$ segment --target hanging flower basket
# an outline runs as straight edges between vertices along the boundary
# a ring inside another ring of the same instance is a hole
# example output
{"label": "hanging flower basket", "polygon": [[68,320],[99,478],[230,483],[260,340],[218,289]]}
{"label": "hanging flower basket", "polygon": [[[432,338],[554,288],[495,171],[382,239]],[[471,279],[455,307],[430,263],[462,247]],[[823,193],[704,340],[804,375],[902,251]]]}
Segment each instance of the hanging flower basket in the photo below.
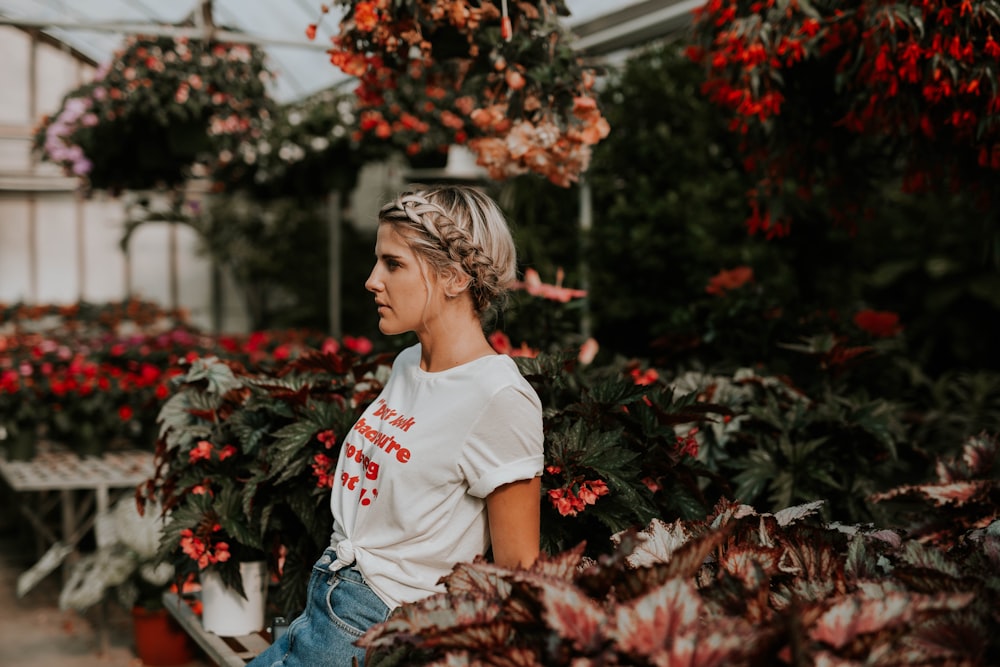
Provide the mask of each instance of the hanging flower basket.
{"label": "hanging flower basket", "polygon": [[34,133],[34,144],[42,159],[60,165],[68,175],[81,177],[87,190],[105,190],[115,194],[126,189],[135,190],[177,186],[187,178],[194,163],[213,160],[215,155],[259,133],[261,123],[269,117],[273,104],[265,89],[271,76],[265,66],[263,50],[248,45],[164,37],[133,36],[95,74],[94,80],[66,94],[59,111],[44,119]]}
{"label": "hanging flower basket", "polygon": [[[361,111],[359,137],[391,142],[412,155],[447,151],[447,144],[467,144],[493,178],[502,179],[526,173],[537,173],[562,186],[571,185],[588,166],[593,145],[605,137],[610,129],[593,96],[594,73],[582,66],[559,19],[569,14],[563,1],[479,2],[475,7],[463,2],[358,0],[339,2],[346,9],[337,34],[332,37],[331,62],[360,81],[357,91]],[[315,36],[317,25],[310,25],[306,34]]]}

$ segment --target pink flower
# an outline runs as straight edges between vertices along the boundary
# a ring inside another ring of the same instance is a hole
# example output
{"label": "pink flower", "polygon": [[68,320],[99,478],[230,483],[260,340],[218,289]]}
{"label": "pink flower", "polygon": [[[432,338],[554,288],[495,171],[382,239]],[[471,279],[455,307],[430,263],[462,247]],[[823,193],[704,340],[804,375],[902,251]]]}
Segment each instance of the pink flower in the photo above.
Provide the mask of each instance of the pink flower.
{"label": "pink flower", "polygon": [[599,344],[593,337],[589,337],[582,345],[578,354],[578,359],[581,364],[588,365],[593,362],[599,350]]}
{"label": "pink flower", "polygon": [[230,445],[225,445],[220,451],[218,455],[219,462],[227,458],[236,454],[238,450],[234,446]]}
{"label": "pink flower", "polygon": [[563,272],[560,268],[557,272],[557,279],[555,284],[549,284],[542,282],[538,272],[534,269],[530,268],[525,271],[525,278],[523,282],[514,282],[514,288],[524,290],[531,295],[562,303],[567,303],[573,299],[587,296],[587,291],[562,287]]}

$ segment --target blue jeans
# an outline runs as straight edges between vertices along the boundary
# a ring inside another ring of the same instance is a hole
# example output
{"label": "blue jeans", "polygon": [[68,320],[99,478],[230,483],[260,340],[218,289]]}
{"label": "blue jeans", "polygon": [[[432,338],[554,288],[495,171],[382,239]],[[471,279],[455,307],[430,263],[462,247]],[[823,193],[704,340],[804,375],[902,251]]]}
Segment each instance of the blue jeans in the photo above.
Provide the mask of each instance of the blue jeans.
{"label": "blue jeans", "polygon": [[357,658],[359,667],[364,665],[365,650],[353,645],[370,627],[387,620],[390,610],[364,581],[359,571],[353,566],[334,572],[329,571],[329,566],[336,558],[335,549],[328,548],[314,566],[310,581],[305,611],[291,623],[282,637],[249,663],[247,667],[352,667],[352,658]]}

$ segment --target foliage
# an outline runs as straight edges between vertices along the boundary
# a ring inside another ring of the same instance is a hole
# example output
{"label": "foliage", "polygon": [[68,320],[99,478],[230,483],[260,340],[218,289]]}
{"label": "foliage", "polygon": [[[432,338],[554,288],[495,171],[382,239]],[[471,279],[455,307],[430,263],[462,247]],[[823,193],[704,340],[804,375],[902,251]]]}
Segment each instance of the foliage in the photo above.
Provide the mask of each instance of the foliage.
{"label": "foliage", "polygon": [[[280,324],[322,330],[328,326],[327,309],[314,306],[328,303],[329,226],[322,207],[315,199],[302,201],[290,198],[278,198],[262,201],[239,195],[213,195],[206,202],[206,210],[191,221],[199,233],[203,250],[225,269],[240,288],[252,330],[278,328]],[[289,272],[292,265],[311,268]]]}
{"label": "foliage", "polygon": [[[587,174],[593,201],[593,229],[584,235],[576,226],[577,216],[564,200],[556,203],[542,193],[530,193],[523,204],[533,212],[549,205],[548,214],[538,222],[553,227],[548,245],[561,250],[571,238],[575,261],[559,258],[575,282],[578,260],[587,266],[595,337],[606,347],[634,356],[677,355],[696,332],[705,333],[693,308],[684,307],[703,297],[708,278],[723,268],[746,265],[784,285],[795,285],[787,267],[778,259],[776,249],[748,236],[738,223],[743,214],[742,195],[750,183],[740,171],[736,141],[725,132],[720,112],[697,94],[702,73],[683,57],[677,41],[667,41],[644,48],[630,57],[620,69],[610,73],[599,98],[615,131],[595,149],[594,161]],[[741,326],[765,326],[759,313],[740,319]],[[544,266],[545,255],[531,258],[536,266]],[[545,232],[532,228],[525,230],[529,237]]]}
{"label": "foliage", "polygon": [[371,629],[361,640],[369,652],[365,663],[377,667],[402,664],[449,665],[639,665],[884,664],[888,665],[993,664],[1000,656],[994,608],[1000,591],[994,571],[1000,566],[998,524],[970,536],[967,548],[937,553],[893,531],[819,524],[813,515],[820,502],[796,506],[771,514],[732,502],[720,502],[704,520],[652,521],[643,532],[629,531],[615,536],[615,552],[596,561],[584,558],[579,548],[541,559],[529,569],[509,570],[482,562],[458,565],[444,581],[447,592],[402,607],[390,620]]}
{"label": "foliage", "polygon": [[953,457],[938,459],[935,468],[936,479],[929,483],[905,485],[874,495],[875,502],[895,501],[916,498],[918,502],[910,502],[908,508],[908,535],[922,543],[929,544],[948,550],[953,550],[964,546],[963,541],[966,537],[983,538],[983,529],[989,529],[994,537],[1000,537],[994,530],[1000,517],[1000,468],[997,464],[1000,453],[1000,441],[986,432],[967,438],[959,454]]}
{"label": "foliage", "polygon": [[132,35],[95,74],[94,80],[66,94],[58,111],[42,120],[34,135],[34,144],[41,157],[62,167],[68,175],[82,177],[87,189],[106,190],[114,194],[124,189],[147,189],[178,186],[189,176],[193,163],[213,159],[221,150],[234,150],[244,139],[259,134],[261,122],[269,116],[272,104],[264,89],[270,77],[262,49],[245,45],[178,38]]}
{"label": "foliage", "polygon": [[567,353],[517,358],[519,368],[538,393],[544,406],[545,472],[542,478],[543,498],[542,525],[543,549],[552,554],[586,540],[593,555],[606,546],[603,539],[630,526],[643,525],[654,517],[692,517],[702,515],[711,502],[703,496],[698,478],[705,473],[694,459],[689,436],[693,427],[726,408],[696,402],[696,393],[679,394],[657,380],[638,382],[630,370],[617,364],[599,367],[582,364]]}
{"label": "foliage", "polygon": [[699,459],[728,484],[724,494],[741,502],[776,509],[823,499],[828,518],[852,522],[877,520],[883,524],[888,518],[868,497],[901,479],[924,471],[911,469],[921,462],[910,460],[907,433],[902,424],[903,407],[881,398],[867,398],[859,391],[849,392],[832,384],[816,388],[817,394],[808,394],[785,377],[771,376],[745,367],[731,376],[686,372],[671,383],[679,391],[696,391],[702,399],[723,405],[731,411],[729,417],[713,423],[698,433]]}
{"label": "foliage", "polygon": [[[581,66],[557,17],[568,14],[563,0],[536,0],[510,3],[482,2],[473,7],[461,1],[434,3],[423,0],[390,3],[386,0],[339,0],[346,10],[330,51],[332,63],[361,81],[357,93],[362,109],[362,131],[372,130],[377,138],[399,141],[413,153],[437,151],[443,141],[467,144],[496,180],[530,172],[543,175],[558,185],[569,186],[589,164],[591,147],[607,135],[610,128],[597,106],[593,93],[594,74]],[[315,38],[317,26],[312,24],[306,33]]]}
{"label": "foliage", "polygon": [[173,579],[174,571],[170,564],[157,562],[156,558],[164,521],[155,507],[148,507],[146,514],[140,514],[133,497],[124,497],[113,506],[110,511],[97,517],[95,530],[98,549],[84,555],[72,564],[60,594],[59,603],[61,608],[83,611],[100,602],[113,590],[120,603],[127,608],[138,606],[148,609],[159,609],[162,605],[162,594]]}
{"label": "foliage", "polygon": [[877,204],[883,179],[901,176],[905,192],[963,190],[989,207],[1000,166],[999,90],[992,84],[1000,57],[1000,47],[992,35],[1000,26],[1000,13],[993,1],[967,1],[957,5],[919,0],[886,4],[867,0],[797,2],[713,0],[697,11],[691,56],[706,67],[705,93],[731,116],[730,128],[741,135],[745,163],[757,182],[750,198],[752,213],[747,222],[751,231],[761,230],[769,236],[786,234],[793,219],[802,219],[803,203],[815,197],[825,202],[844,223],[853,223],[867,204]]}

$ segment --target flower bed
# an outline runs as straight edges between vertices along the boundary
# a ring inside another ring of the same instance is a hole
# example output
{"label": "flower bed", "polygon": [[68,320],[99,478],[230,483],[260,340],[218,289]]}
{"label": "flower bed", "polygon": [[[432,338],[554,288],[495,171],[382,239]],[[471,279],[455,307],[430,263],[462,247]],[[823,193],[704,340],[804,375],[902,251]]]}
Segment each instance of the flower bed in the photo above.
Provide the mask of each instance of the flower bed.
{"label": "flower bed", "polygon": [[132,301],[102,305],[83,303],[66,306],[0,306],[0,413],[0,444],[12,458],[30,458],[39,439],[57,442],[86,455],[122,446],[152,449],[155,439],[155,420],[162,401],[169,397],[169,379],[183,373],[183,365],[205,355],[222,355],[252,366],[266,367],[283,361],[323,342],[321,336],[303,332],[258,332],[243,336],[209,336],[188,325],[182,314],[167,312],[150,303]]}

